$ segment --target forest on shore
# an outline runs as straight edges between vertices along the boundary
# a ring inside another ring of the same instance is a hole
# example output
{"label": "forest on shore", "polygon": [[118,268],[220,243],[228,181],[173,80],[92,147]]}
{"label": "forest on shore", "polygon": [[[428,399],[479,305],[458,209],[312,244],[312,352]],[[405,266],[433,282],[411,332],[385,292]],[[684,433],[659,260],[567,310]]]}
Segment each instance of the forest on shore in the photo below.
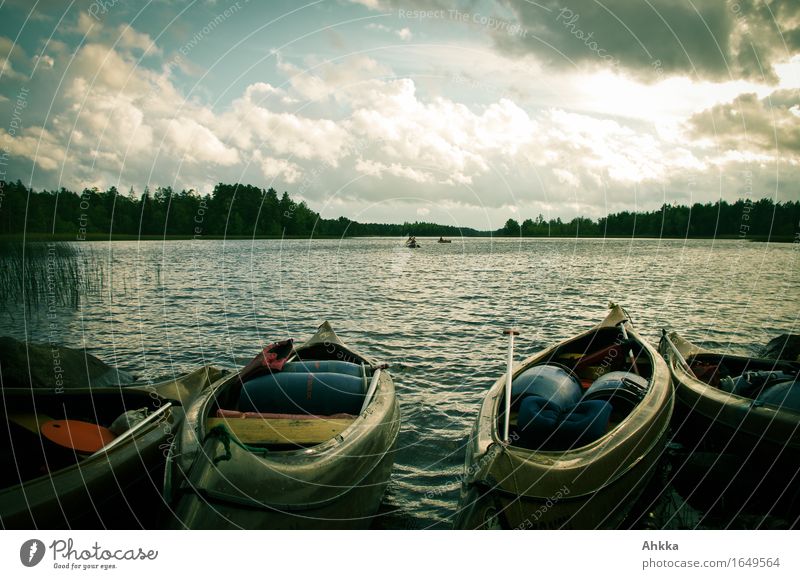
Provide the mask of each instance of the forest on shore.
{"label": "forest on shore", "polygon": [[604,237],[739,238],[748,239],[767,238],[788,240],[800,232],[800,202],[790,201],[776,203],[768,198],[758,200],[740,199],[731,204],[723,200],[712,203],[685,205],[664,204],[659,210],[634,212],[622,211],[594,220],[580,216],[565,222],[558,218],[546,220],[542,215],[519,222],[511,218],[498,230],[486,231],[422,222],[396,224],[360,223],[344,217],[323,219],[303,201],[295,202],[286,191],[281,196],[274,190],[239,184],[217,184],[211,194],[201,195],[192,190],[175,191],[169,186],[138,194],[131,190],[121,194],[114,186],[104,191],[93,188],[77,193],[63,188],[57,191],[34,191],[20,182],[0,182],[0,235],[6,237],[32,236],[66,239],[150,238],[291,237],[425,236]]}

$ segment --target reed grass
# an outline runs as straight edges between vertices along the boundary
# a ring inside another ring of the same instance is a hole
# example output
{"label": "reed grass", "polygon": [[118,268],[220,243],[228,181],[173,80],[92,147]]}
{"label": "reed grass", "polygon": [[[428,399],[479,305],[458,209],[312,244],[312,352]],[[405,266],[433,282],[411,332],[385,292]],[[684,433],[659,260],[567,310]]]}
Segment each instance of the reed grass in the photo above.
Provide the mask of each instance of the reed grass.
{"label": "reed grass", "polygon": [[23,305],[30,309],[68,307],[77,309],[85,296],[103,289],[105,279],[103,263],[91,248],[79,248],[74,243],[60,242],[32,242],[2,241],[0,245],[0,307],[6,308],[12,305]]}

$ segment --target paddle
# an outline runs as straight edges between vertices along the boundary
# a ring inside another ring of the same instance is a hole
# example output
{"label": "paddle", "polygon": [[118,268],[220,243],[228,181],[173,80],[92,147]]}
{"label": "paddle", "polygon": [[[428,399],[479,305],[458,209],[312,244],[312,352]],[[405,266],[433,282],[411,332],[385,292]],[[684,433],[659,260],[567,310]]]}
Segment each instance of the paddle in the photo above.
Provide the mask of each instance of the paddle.
{"label": "paddle", "polygon": [[514,341],[514,336],[519,335],[519,331],[513,328],[502,331],[509,336],[509,341],[507,367],[505,397],[505,411],[504,422],[503,439],[506,444],[509,442],[509,427],[511,404],[512,382],[513,357]]}
{"label": "paddle", "polygon": [[694,378],[699,380],[689,364],[684,357],[671,340],[668,335],[666,329],[662,329],[662,340],[664,340],[670,348],[677,359],[683,367],[686,372]]}
{"label": "paddle", "polygon": [[[639,374],[636,364],[634,355],[632,349],[629,349],[628,355],[629,355],[634,373]],[[625,319],[620,324],[621,331],[623,336],[623,339],[627,342],[629,338],[625,326]]]}

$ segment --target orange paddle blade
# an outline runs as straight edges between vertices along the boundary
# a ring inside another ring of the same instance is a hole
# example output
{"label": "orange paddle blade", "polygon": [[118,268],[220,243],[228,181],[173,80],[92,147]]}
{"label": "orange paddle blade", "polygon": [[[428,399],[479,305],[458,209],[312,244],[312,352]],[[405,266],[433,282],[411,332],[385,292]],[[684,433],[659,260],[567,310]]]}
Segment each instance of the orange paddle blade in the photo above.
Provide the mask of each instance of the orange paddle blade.
{"label": "orange paddle blade", "polygon": [[73,449],[78,452],[85,453],[95,453],[115,438],[114,434],[109,430],[96,424],[74,420],[53,420],[42,424],[41,429],[42,435],[50,441],[63,447]]}

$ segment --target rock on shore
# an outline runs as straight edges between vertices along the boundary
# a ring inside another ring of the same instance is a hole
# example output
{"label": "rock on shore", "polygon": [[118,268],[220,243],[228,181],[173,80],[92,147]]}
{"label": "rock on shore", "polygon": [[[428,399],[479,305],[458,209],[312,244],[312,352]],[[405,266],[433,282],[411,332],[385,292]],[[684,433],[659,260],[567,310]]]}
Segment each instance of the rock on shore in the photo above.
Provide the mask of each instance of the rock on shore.
{"label": "rock on shore", "polygon": [[41,344],[23,342],[9,337],[0,337],[0,370],[3,388],[24,387],[62,389],[109,386],[120,384],[128,384],[136,380],[133,375],[110,366],[84,350]]}

